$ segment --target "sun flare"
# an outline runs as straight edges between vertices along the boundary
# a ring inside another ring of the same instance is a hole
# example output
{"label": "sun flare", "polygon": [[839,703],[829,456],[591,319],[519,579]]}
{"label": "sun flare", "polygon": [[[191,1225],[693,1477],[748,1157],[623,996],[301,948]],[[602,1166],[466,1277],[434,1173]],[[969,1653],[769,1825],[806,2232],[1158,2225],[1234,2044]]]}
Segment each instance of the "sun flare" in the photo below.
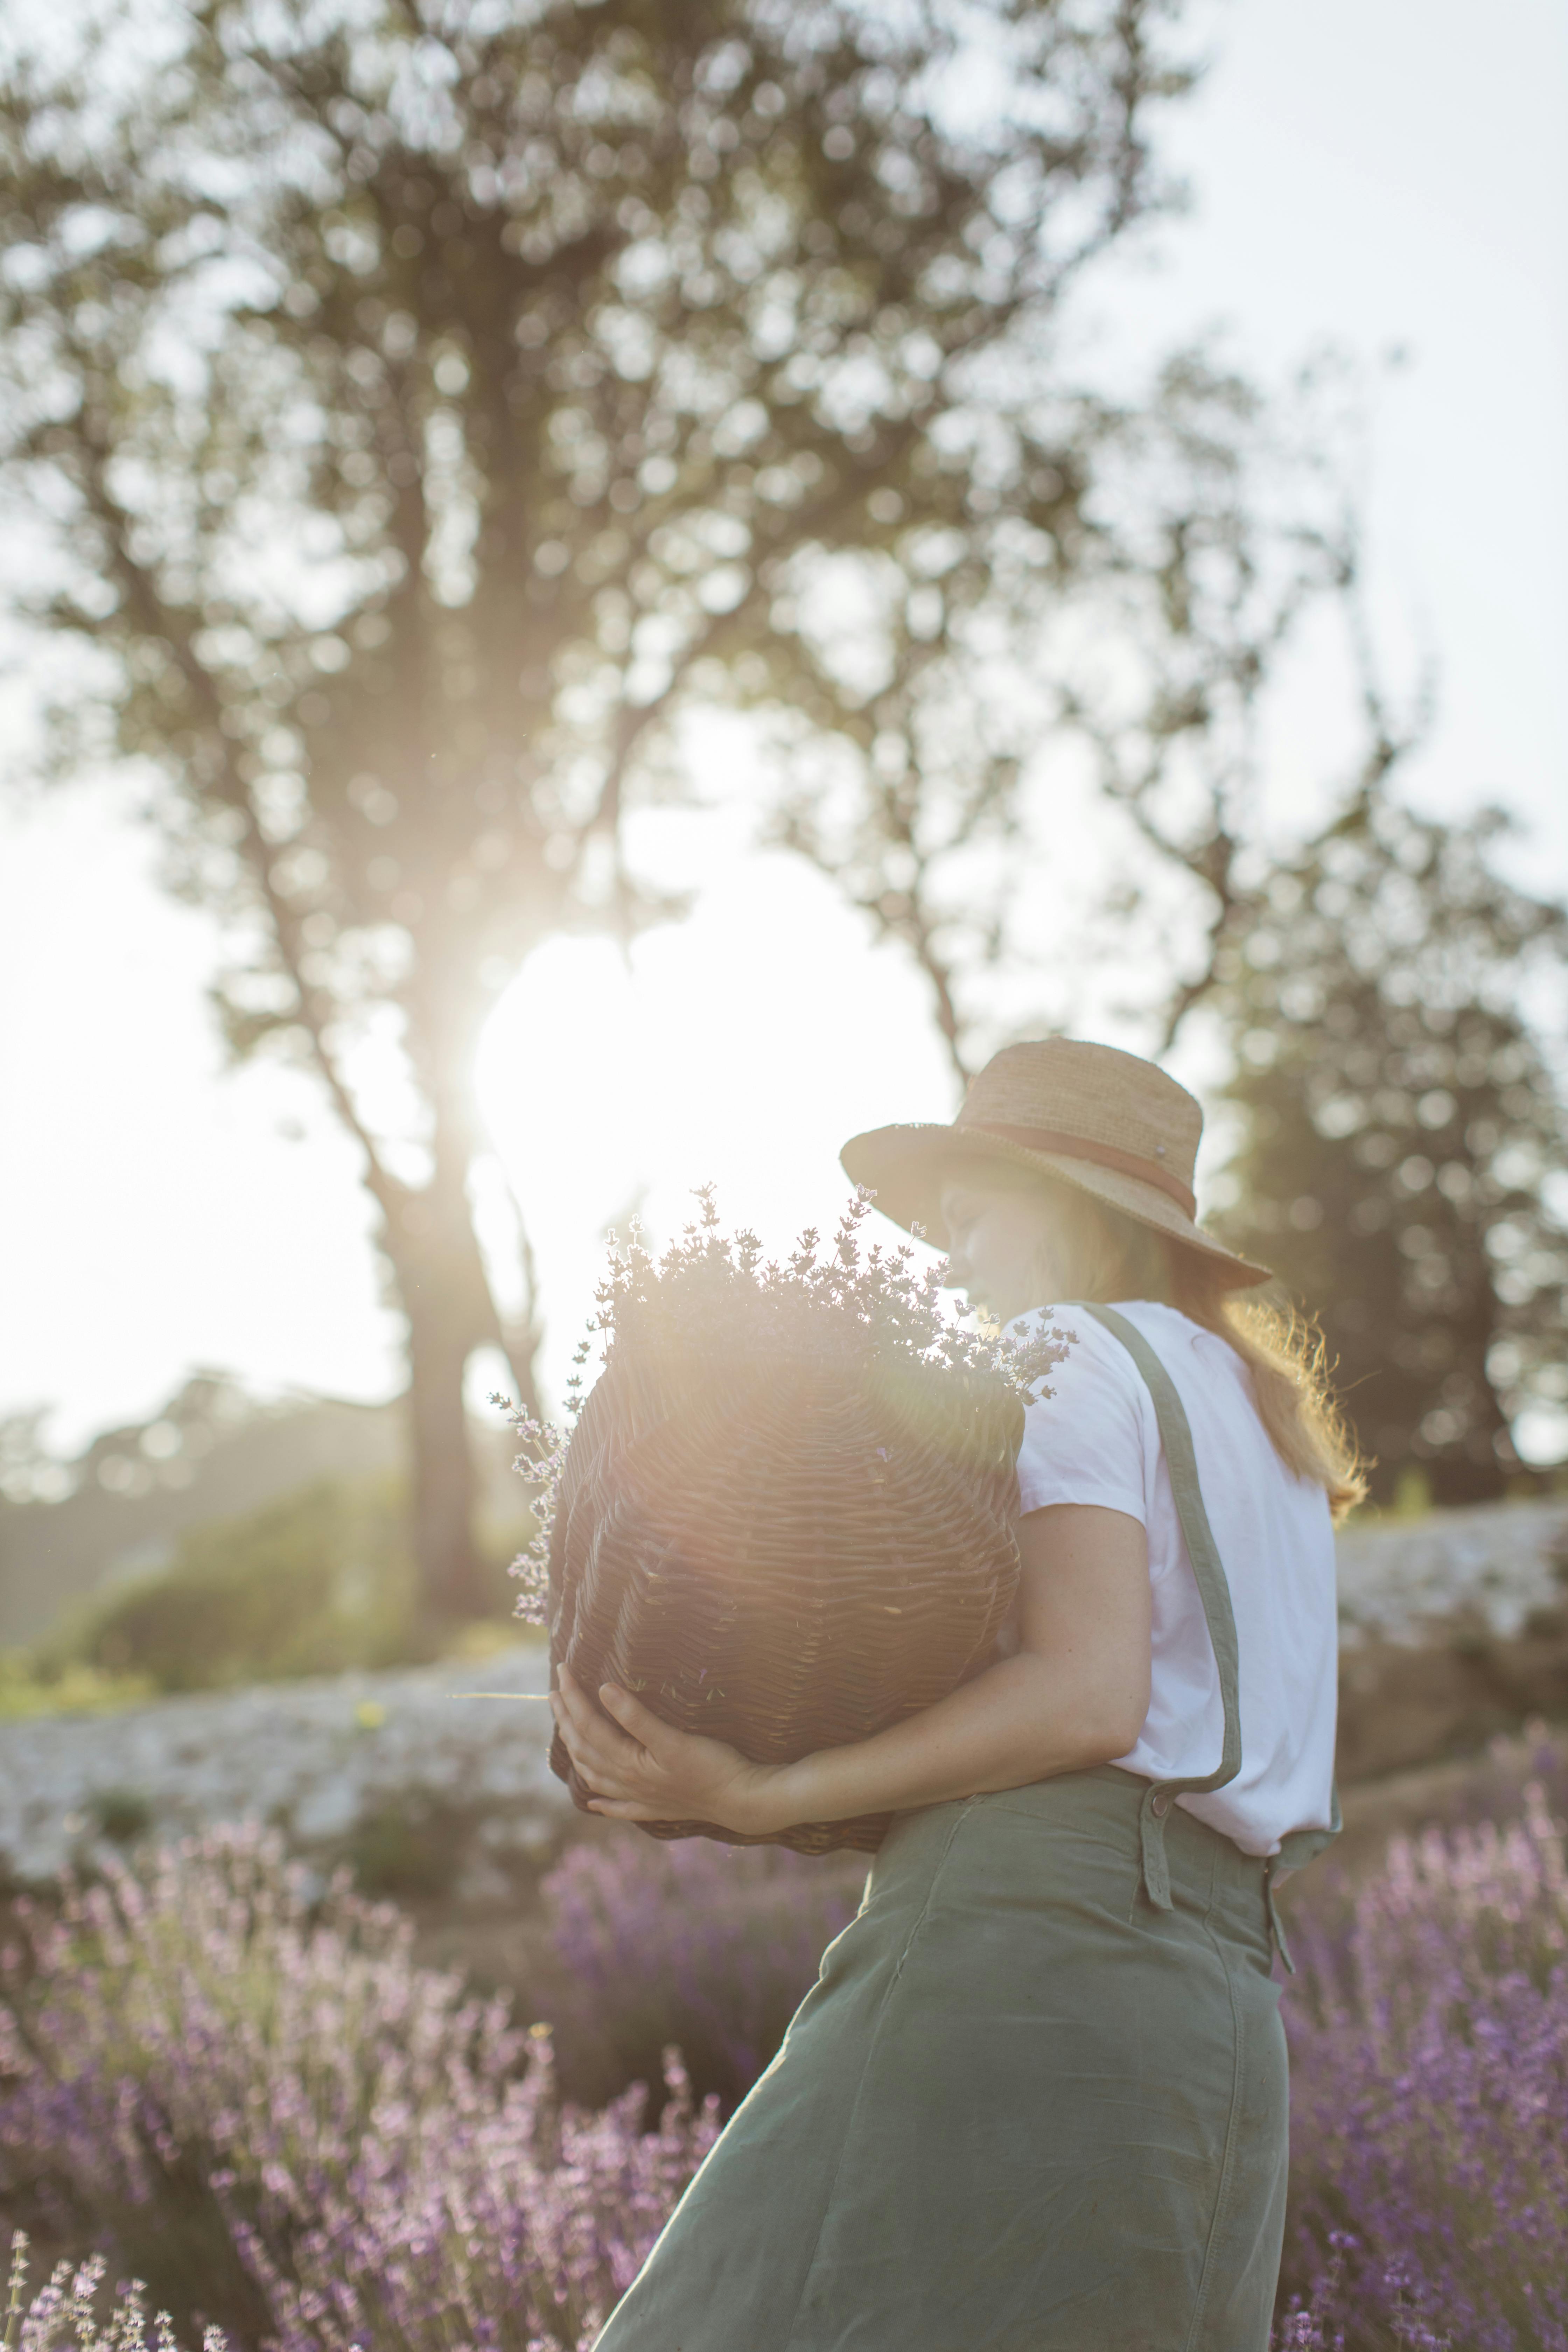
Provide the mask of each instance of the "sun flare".
{"label": "sun flare", "polygon": [[713,1182],[725,1225],[752,1224],[771,1251],[784,1248],[807,1224],[832,1229],[849,1193],[837,1150],[853,1131],[894,1118],[951,1118],[952,1088],[910,972],[892,955],[868,956],[858,922],[811,876],[780,859],[759,858],[740,889],[731,877],[705,892],[687,923],[648,932],[626,954],[605,939],[560,939],[538,950],[498,1003],[482,1040],[475,1076],[482,1113],[531,1232],[549,1316],[545,1378],[554,1390],[590,1307],[609,1227],[635,1210],[657,1245],[673,1236],[693,1213],[693,1188]]}

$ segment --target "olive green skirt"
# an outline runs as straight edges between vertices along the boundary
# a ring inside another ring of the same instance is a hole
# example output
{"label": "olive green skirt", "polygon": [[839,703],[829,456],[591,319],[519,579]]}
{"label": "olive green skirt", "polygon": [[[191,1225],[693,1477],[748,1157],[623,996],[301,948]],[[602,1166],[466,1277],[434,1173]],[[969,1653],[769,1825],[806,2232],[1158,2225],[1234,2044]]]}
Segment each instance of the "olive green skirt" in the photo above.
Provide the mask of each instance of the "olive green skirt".
{"label": "olive green skirt", "polygon": [[1146,1784],[1110,1767],[904,1815],[876,1858],[860,1913],[833,1943],[775,2060],[733,2117],[599,2339],[598,2352],[1266,2352],[1280,2252],[1288,2159],[1288,2085],[1262,1864],[1176,1807],[1163,1822],[1172,1907],[1155,1907],[1144,1885],[1138,1811]]}

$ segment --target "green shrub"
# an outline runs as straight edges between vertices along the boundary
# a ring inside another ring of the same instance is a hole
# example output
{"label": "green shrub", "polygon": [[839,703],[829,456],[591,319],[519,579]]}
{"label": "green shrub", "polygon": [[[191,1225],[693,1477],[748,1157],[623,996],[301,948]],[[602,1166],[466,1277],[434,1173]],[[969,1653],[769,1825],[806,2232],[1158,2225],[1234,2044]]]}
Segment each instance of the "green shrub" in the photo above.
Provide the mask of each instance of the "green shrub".
{"label": "green shrub", "polygon": [[110,1713],[154,1696],[154,1687],[147,1676],[111,1676],[73,1660],[54,1662],[47,1668],[27,1650],[15,1649],[0,1652],[0,1722],[28,1720],[43,1715]]}
{"label": "green shrub", "polygon": [[183,1536],[171,1566],[103,1595],[38,1653],[37,1670],[46,1678],[85,1667],[115,1678],[137,1678],[163,1693],[220,1687],[246,1682],[409,1663],[434,1655],[434,1645],[417,1624],[416,1580],[399,1481],[383,1477],[354,1482],[321,1480],[245,1515],[190,1529]]}
{"label": "green shrub", "polygon": [[138,1790],[114,1789],[100,1791],[91,1801],[89,1811],[100,1835],[115,1844],[127,1846],[135,1843],[152,1827],[153,1813],[150,1802]]}
{"label": "green shrub", "polygon": [[473,1824],[456,1808],[411,1797],[362,1816],[350,1833],[341,1857],[352,1873],[356,1890],[367,1898],[414,1901],[439,1899],[450,1893],[468,1853]]}

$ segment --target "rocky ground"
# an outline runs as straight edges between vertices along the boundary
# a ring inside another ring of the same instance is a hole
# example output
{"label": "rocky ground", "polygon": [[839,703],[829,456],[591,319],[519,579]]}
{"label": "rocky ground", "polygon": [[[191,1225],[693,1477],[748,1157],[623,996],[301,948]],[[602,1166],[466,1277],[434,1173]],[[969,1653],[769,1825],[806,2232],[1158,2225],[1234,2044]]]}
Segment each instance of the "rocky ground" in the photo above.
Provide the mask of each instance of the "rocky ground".
{"label": "rocky ground", "polygon": [[534,1642],[478,1662],[277,1685],[167,1699],[109,1715],[46,1717],[0,1726],[0,1856],[13,1885],[48,1880],[65,1864],[152,1836],[173,1838],[216,1822],[256,1817],[279,1827],[296,1853],[323,1868],[346,1861],[374,1891],[407,1895],[443,1894],[471,1908],[508,1896],[556,1844],[571,1801],[548,1769],[547,1657]]}
{"label": "rocky ground", "polygon": [[1338,1540],[1340,1609],[1344,1638],[1352,1645],[1371,1642],[1418,1643],[1468,1621],[1497,1638],[1510,1641],[1521,1635],[1533,1616],[1562,1605],[1568,1570],[1568,1496],[1436,1512],[1409,1521],[1372,1519],[1342,1529]]}
{"label": "rocky ground", "polygon": [[1339,1548],[1342,1640],[1339,1763],[1342,1783],[1353,1784],[1473,1752],[1534,1718],[1568,1717],[1568,1499],[1561,1497],[1438,1513],[1410,1523],[1376,1522],[1342,1533]]}

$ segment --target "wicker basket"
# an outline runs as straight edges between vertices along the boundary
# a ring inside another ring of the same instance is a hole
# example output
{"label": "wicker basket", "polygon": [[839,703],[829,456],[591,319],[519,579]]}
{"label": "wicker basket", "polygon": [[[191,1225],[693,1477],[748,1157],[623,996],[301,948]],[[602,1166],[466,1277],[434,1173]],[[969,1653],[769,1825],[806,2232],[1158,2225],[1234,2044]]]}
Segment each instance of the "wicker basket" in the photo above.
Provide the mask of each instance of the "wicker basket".
{"label": "wicker basket", "polygon": [[[784,1354],[617,1342],[571,1438],[551,1537],[549,1611],[552,1669],[563,1660],[590,1694],[609,1680],[636,1691],[668,1724],[726,1739],[755,1761],[778,1762],[866,1738],[940,1699],[990,1662],[1017,1584],[1016,1457],[1024,1423],[1021,1398],[1001,1377],[889,1355]],[[641,1823],[655,1837],[710,1836],[733,1843],[779,1843],[808,1853],[879,1845],[891,1815],[796,1826],[763,1840],[696,1821]],[[550,1760],[581,1807],[588,1797],[558,1736]]]}

